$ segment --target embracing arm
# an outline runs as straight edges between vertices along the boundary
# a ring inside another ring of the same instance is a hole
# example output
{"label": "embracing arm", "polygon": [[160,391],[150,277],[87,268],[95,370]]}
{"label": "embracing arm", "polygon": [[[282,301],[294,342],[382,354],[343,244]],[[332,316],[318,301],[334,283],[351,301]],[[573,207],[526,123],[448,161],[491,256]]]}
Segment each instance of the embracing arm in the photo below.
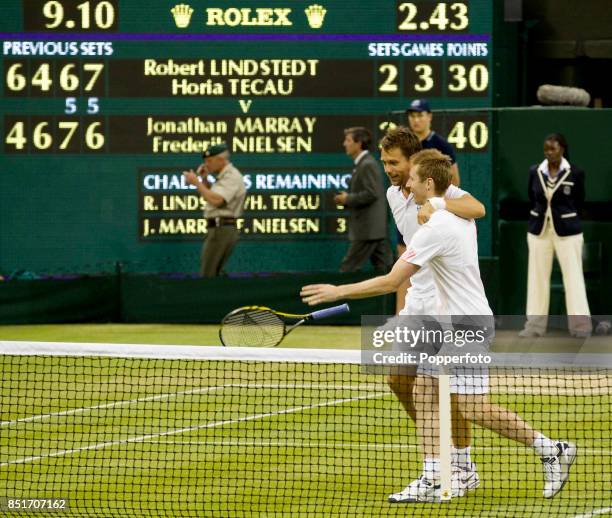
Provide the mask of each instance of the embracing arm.
{"label": "embracing arm", "polygon": [[[466,219],[478,219],[484,217],[486,212],[483,204],[475,198],[469,194],[465,194],[461,197],[452,199],[444,198],[447,210],[459,217]],[[425,224],[436,210],[429,201],[424,205],[422,206],[417,215],[418,223],[422,225]]]}
{"label": "embracing arm", "polygon": [[398,258],[393,268],[388,274],[356,283],[337,286],[321,284],[304,286],[300,294],[303,301],[309,305],[314,305],[326,302],[331,302],[342,299],[357,299],[377,296],[395,292],[405,279],[408,278],[418,271],[420,267]]}
{"label": "embracing arm", "polygon": [[466,194],[461,197],[454,199],[445,199],[446,203],[446,209],[457,216],[466,219],[478,219],[484,217],[486,213],[484,205],[478,200],[469,194]]}

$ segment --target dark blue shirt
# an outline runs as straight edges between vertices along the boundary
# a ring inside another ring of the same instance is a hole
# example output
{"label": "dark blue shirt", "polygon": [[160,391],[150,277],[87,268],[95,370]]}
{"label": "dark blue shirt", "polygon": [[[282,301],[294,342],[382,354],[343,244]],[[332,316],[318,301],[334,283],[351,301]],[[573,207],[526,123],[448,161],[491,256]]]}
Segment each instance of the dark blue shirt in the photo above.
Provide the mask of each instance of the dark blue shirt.
{"label": "dark blue shirt", "polygon": [[452,146],[443,138],[433,131],[431,131],[427,138],[421,142],[421,144],[423,149],[436,149],[444,154],[449,156],[453,164],[456,162],[456,158],[455,153]]}

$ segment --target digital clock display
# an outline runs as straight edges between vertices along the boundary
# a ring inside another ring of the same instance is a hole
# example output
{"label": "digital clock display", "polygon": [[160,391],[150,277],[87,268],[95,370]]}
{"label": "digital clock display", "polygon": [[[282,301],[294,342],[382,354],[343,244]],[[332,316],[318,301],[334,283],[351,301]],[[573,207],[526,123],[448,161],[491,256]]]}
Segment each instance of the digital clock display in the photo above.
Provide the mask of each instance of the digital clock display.
{"label": "digital clock display", "polygon": [[84,1],[76,0],[23,0],[22,10],[23,16],[23,23],[25,31],[101,31],[116,32],[118,28],[119,16],[118,0],[88,0]]}

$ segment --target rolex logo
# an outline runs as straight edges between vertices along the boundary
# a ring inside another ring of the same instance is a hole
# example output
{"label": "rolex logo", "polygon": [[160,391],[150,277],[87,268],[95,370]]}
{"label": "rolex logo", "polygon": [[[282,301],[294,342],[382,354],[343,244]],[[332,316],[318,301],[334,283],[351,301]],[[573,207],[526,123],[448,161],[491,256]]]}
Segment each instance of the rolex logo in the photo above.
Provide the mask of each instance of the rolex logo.
{"label": "rolex logo", "polygon": [[175,23],[178,28],[186,28],[190,23],[191,17],[194,10],[187,4],[176,4],[171,10]]}
{"label": "rolex logo", "polygon": [[310,27],[314,29],[318,29],[322,27],[327,10],[322,6],[317,4],[313,4],[308,7],[305,11]]}

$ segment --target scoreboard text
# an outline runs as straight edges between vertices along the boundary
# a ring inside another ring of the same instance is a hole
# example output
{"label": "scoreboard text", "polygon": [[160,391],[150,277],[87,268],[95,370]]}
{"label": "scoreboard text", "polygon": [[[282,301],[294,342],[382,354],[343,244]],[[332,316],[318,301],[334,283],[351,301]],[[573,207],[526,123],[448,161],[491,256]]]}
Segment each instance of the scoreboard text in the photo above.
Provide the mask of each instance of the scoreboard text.
{"label": "scoreboard text", "polygon": [[[492,101],[492,44],[493,8],[489,0],[439,1],[434,0],[328,1],[256,2],[240,0],[234,2],[137,0],[5,0],[0,7],[2,34],[2,116],[0,121],[3,153],[0,160],[6,185],[22,182],[39,183],[41,170],[47,170],[43,206],[52,214],[60,200],[70,199],[78,215],[71,236],[78,243],[108,257],[123,253],[125,259],[172,254],[176,243],[200,241],[206,233],[203,202],[193,188],[180,183],[181,171],[196,167],[208,146],[226,141],[234,163],[247,178],[248,192],[244,216],[239,222],[244,240],[257,241],[263,256],[276,253],[273,246],[318,239],[323,247],[346,247],[347,211],[332,202],[335,192],[347,189],[353,165],[341,146],[346,127],[367,126],[378,140],[389,126],[407,121],[389,113],[405,109],[412,98],[427,98],[433,108],[451,111],[434,115],[434,129],[455,146],[464,178],[474,178],[474,185],[463,185],[476,196],[491,167],[490,122],[487,112],[461,112],[461,108],[489,107]],[[6,213],[21,234],[30,236],[35,223],[26,217],[36,202],[26,199]],[[58,262],[71,248],[59,246],[66,237],[55,228],[37,221],[41,246],[58,247]],[[5,186],[2,201],[18,197]],[[96,199],[86,204],[88,189],[95,189]],[[100,238],[113,235],[113,239],[100,244]]]}

